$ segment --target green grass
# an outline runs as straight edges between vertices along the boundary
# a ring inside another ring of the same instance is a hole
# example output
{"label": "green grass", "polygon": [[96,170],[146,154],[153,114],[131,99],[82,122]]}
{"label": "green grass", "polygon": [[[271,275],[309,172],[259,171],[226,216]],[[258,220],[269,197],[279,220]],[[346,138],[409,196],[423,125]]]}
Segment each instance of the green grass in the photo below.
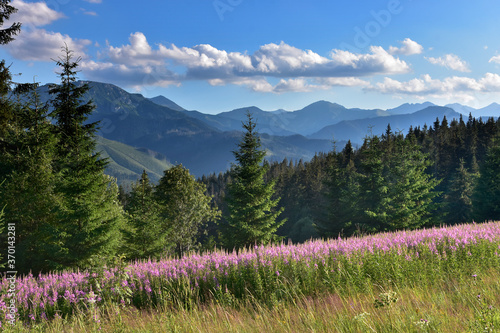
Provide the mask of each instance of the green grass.
{"label": "green grass", "polygon": [[[489,240],[476,240],[472,238],[461,246],[451,238],[442,238],[439,230],[428,232],[435,237],[418,245],[381,251],[356,251],[354,245],[369,242],[380,244],[383,239],[401,239],[403,233],[385,234],[346,241],[351,251],[342,255],[330,252],[326,258],[316,254],[296,261],[287,259],[282,255],[271,259],[262,253],[273,253],[277,248],[262,248],[258,260],[227,267],[217,273],[215,267],[211,268],[218,277],[217,287],[209,286],[214,280],[210,274],[205,289],[196,289],[187,277],[169,280],[160,276],[155,279],[150,275],[152,293],[144,299],[139,292],[121,306],[114,293],[103,303],[67,305],[74,309],[50,320],[19,320],[14,328],[3,322],[4,332],[500,332],[500,243],[497,223],[484,225]],[[465,230],[462,235],[471,235],[483,225],[451,227],[447,232],[458,236],[460,230]],[[319,249],[322,242],[310,243],[310,249]],[[121,275],[112,285],[116,289],[125,275]],[[224,254],[215,253],[210,255],[218,258]],[[305,248],[296,248],[297,253]]]}
{"label": "green grass", "polygon": [[[170,308],[162,309],[139,310],[110,304],[98,310],[78,314],[70,319],[59,318],[47,323],[43,323],[29,329],[19,326],[5,330],[5,332],[198,332],[449,332],[500,332],[500,282],[498,269],[488,269],[476,277],[462,276],[446,281],[442,279],[430,286],[403,287],[393,286],[389,289],[385,286],[373,285],[364,292],[353,290],[347,286],[338,292],[312,297],[301,296],[292,302],[277,303],[273,308],[257,303],[236,304],[238,306],[229,306],[215,302],[189,310],[183,309],[174,310]],[[395,294],[394,302],[387,303],[383,306],[377,306],[384,297],[380,295],[391,291]]]}
{"label": "green grass", "polygon": [[129,184],[138,180],[141,175],[143,170],[146,170],[150,178],[153,182],[157,182],[163,175],[164,171],[172,166],[168,161],[159,159],[128,145],[115,141],[106,139],[102,137],[97,137],[97,145],[96,150],[101,152],[101,157],[109,159],[109,163],[106,169],[106,174],[117,178],[119,184]]}

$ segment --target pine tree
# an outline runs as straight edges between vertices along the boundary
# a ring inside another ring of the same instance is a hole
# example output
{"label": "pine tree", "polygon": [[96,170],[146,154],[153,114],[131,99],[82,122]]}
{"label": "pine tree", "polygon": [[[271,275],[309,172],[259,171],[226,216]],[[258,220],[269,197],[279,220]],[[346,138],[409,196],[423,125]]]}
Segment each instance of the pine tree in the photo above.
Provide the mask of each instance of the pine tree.
{"label": "pine tree", "polygon": [[358,204],[359,214],[356,218],[358,227],[361,231],[372,232],[382,230],[383,226],[387,224],[388,219],[387,212],[387,203],[389,186],[384,176],[384,165],[382,145],[379,138],[376,135],[365,139],[361,152],[362,156],[358,180],[360,188],[359,189]]}
{"label": "pine tree", "polygon": [[63,69],[59,74],[61,83],[50,88],[49,92],[54,95],[52,116],[56,122],[55,131],[58,137],[56,171],[61,172],[62,176],[56,189],[63,199],[58,215],[59,224],[55,228],[53,236],[60,248],[54,254],[54,261],[63,267],[81,267],[86,265],[93,256],[101,256],[106,257],[113,256],[116,252],[121,240],[121,231],[123,220],[123,211],[118,202],[118,188],[114,179],[103,174],[107,162],[94,152],[95,148],[95,139],[96,123],[85,123],[89,115],[95,108],[91,101],[85,103],[81,102],[89,88],[86,84],[79,87],[76,83],[77,68],[80,58],[73,60],[73,53],[67,46],[63,48],[63,55],[56,63]]}
{"label": "pine tree", "polygon": [[500,135],[497,135],[492,141],[491,145],[488,149],[486,159],[480,168],[480,172],[474,192],[473,197],[473,218],[478,221],[496,220],[496,221],[500,220]]}
{"label": "pine tree", "polygon": [[395,150],[392,152],[385,152],[388,156],[385,163],[386,167],[385,177],[388,188],[386,200],[384,200],[387,217],[386,221],[382,226],[382,230],[391,230],[414,229],[432,225],[431,216],[436,207],[433,200],[440,194],[433,189],[440,183],[436,179],[432,178],[426,171],[431,164],[426,155],[422,153],[417,145],[414,137],[409,137],[403,140],[402,136],[398,136],[395,141]]}
{"label": "pine tree", "polygon": [[155,189],[155,198],[160,210],[160,216],[163,226],[162,231],[168,233],[167,238],[170,243],[174,244],[175,248],[175,253],[179,258],[186,252],[194,249],[196,239],[200,232],[202,227],[210,221],[216,221],[221,213],[215,208],[211,207],[211,203],[212,197],[205,194],[207,188],[196,181],[186,168],[181,165],[177,165],[169,169],[165,170],[163,175]]}
{"label": "pine tree", "polygon": [[19,85],[15,90],[15,94],[23,94],[24,98],[18,98],[27,102],[15,104],[13,109],[16,120],[11,122],[4,138],[10,148],[2,149],[2,178],[6,181],[1,189],[0,206],[5,206],[6,222],[15,223],[18,236],[16,250],[19,259],[15,261],[17,270],[22,273],[53,269],[50,262],[50,257],[53,252],[52,244],[49,240],[56,217],[55,211],[58,209],[59,197],[54,190],[59,175],[53,169],[55,150],[56,138],[53,132],[53,126],[48,117],[48,107],[40,103],[40,99],[36,91],[37,84]]}
{"label": "pine tree", "polygon": [[357,180],[357,175],[353,159],[354,154],[350,142],[348,142],[341,154],[335,155],[333,163],[329,166],[328,176],[325,182],[326,190],[324,193],[326,205],[320,210],[325,212],[326,214],[316,221],[314,225],[319,234],[324,237],[351,236],[359,226],[356,219],[359,213],[357,210],[357,199],[359,194],[359,190]]}
{"label": "pine tree", "polygon": [[167,254],[168,247],[167,240],[167,230],[162,226],[160,218],[160,208],[154,197],[154,187],[151,183],[145,169],[140,178],[136,183],[132,185],[132,189],[127,198],[127,203],[125,207],[129,228],[125,232],[125,251],[130,259],[159,258]]}
{"label": "pine tree", "polygon": [[477,174],[472,173],[466,168],[464,159],[460,159],[460,164],[455,173],[451,179],[449,190],[444,197],[446,215],[444,222],[447,224],[452,224],[470,222],[472,218],[472,197]]}
{"label": "pine tree", "polygon": [[[8,43],[14,40],[14,36],[20,32],[21,27],[21,23],[16,22],[9,27],[4,29],[0,29],[0,44],[3,45]],[[5,22],[9,19],[11,15],[17,12],[17,9],[10,5],[11,0],[2,0],[0,3],[0,26],[3,26]]]}
{"label": "pine tree", "polygon": [[260,149],[261,145],[260,138],[256,130],[256,124],[251,114],[247,111],[247,120],[243,125],[245,133],[238,145],[238,149],[232,152],[238,164],[233,165],[231,172],[232,181],[228,186],[228,193],[226,200],[228,211],[226,218],[226,223],[221,226],[223,230],[222,236],[224,245],[228,248],[239,248],[259,244],[267,244],[278,239],[276,232],[285,221],[277,221],[278,216],[282,213],[283,209],[275,210],[280,198],[273,199],[275,181],[264,183],[264,176],[267,171],[266,166],[262,165],[266,152]]}

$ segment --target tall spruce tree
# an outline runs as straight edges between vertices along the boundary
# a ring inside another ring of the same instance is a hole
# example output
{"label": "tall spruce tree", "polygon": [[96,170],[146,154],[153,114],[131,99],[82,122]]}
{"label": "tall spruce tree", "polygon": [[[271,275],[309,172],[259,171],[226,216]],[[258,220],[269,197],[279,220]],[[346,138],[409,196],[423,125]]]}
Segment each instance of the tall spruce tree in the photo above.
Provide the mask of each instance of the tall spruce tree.
{"label": "tall spruce tree", "polygon": [[95,139],[96,123],[86,123],[88,117],[95,107],[91,101],[83,102],[85,95],[89,88],[87,84],[79,85],[76,81],[77,68],[81,58],[74,59],[73,53],[67,46],[63,48],[63,55],[55,62],[62,69],[59,75],[62,82],[58,85],[53,85],[49,91],[54,97],[52,101],[53,109],[52,116],[56,123],[55,130],[58,137],[56,171],[63,173],[56,189],[64,199],[58,211],[58,218],[60,222],[54,231],[53,236],[58,242],[59,248],[54,255],[54,261],[63,267],[82,267],[87,265],[92,256],[114,256],[120,243],[123,218],[123,211],[118,202],[118,188],[114,179],[103,174],[107,161],[100,158],[99,153],[95,153]]}
{"label": "tall spruce tree", "polygon": [[401,135],[397,135],[394,139],[394,150],[386,152],[387,155],[385,163],[386,167],[386,174],[385,179],[388,186],[387,196],[384,201],[387,213],[387,218],[385,222],[382,226],[382,230],[391,230],[414,229],[432,225],[432,213],[437,208],[433,201],[439,194],[434,188],[440,183],[426,172],[431,163],[425,154],[423,154],[417,145],[414,137],[410,136],[405,139]]}
{"label": "tall spruce tree", "polygon": [[164,226],[162,231],[168,233],[166,236],[168,241],[174,245],[174,251],[176,256],[180,257],[186,252],[195,248],[197,238],[202,230],[202,227],[211,221],[216,221],[220,215],[218,209],[211,207],[211,203],[212,197],[206,194],[206,186],[196,181],[186,168],[181,165],[177,165],[169,169],[165,170],[163,175],[155,189],[155,198],[160,210],[160,216]]}
{"label": "tall spruce tree", "polygon": [[474,188],[478,174],[470,172],[465,165],[464,159],[460,159],[460,165],[456,170],[454,175],[452,176],[448,192],[444,196],[444,209],[447,214],[443,217],[446,224],[452,224],[470,222],[472,218],[472,199]]}
{"label": "tall spruce tree", "polygon": [[243,123],[244,135],[233,154],[237,163],[232,166],[231,173],[232,181],[228,186],[228,193],[226,200],[228,211],[225,223],[221,225],[223,242],[226,248],[239,248],[259,244],[266,244],[280,239],[275,233],[280,226],[284,224],[285,220],[277,221],[278,216],[282,213],[283,209],[275,209],[280,199],[273,199],[275,181],[264,183],[264,176],[268,169],[267,164],[262,165],[266,152],[261,149],[261,141],[256,129],[256,124],[251,114],[247,112],[247,121]]}
{"label": "tall spruce tree", "polygon": [[6,222],[16,224],[17,242],[16,251],[18,255],[16,262],[17,270],[22,273],[36,272],[58,268],[52,265],[51,259],[54,249],[53,244],[50,240],[53,228],[56,222],[56,211],[60,202],[60,196],[54,191],[60,175],[53,168],[55,153],[56,138],[53,132],[53,126],[48,118],[48,109],[46,105],[42,105],[36,90],[37,84],[32,85],[23,85],[23,89],[16,89],[16,93],[22,91],[27,92],[22,99],[25,103],[15,105],[15,120],[10,123],[5,138],[11,148],[2,150],[2,170],[4,170],[5,183],[0,190],[0,206],[5,206]]}
{"label": "tall spruce tree", "polygon": [[480,167],[480,172],[474,192],[473,197],[473,218],[480,222],[491,220],[497,221],[500,220],[500,136],[498,133],[492,141],[487,153],[485,161]]}
{"label": "tall spruce tree", "polygon": [[319,210],[325,212],[315,223],[314,226],[321,236],[326,237],[348,236],[353,234],[359,227],[356,219],[359,213],[357,203],[357,198],[359,194],[359,186],[357,180],[358,176],[354,164],[353,157],[354,153],[350,141],[340,154],[335,154],[333,163],[329,167],[327,178],[325,181],[326,191],[324,192],[325,200],[325,207]]}
{"label": "tall spruce tree", "polygon": [[127,198],[125,208],[129,228],[126,227],[124,248],[129,259],[159,258],[166,255],[168,250],[167,235],[168,230],[161,224],[160,213],[160,207],[154,196],[154,187],[149,178],[145,170],[144,170],[140,178],[136,183],[132,185],[131,191]]}
{"label": "tall spruce tree", "polygon": [[387,224],[388,218],[387,206],[389,185],[384,175],[384,152],[382,148],[382,144],[379,137],[375,136],[371,136],[366,138],[361,150],[362,157],[358,175],[359,188],[358,205],[358,210],[359,214],[354,218],[359,230],[363,232],[372,232],[382,230],[383,226]]}

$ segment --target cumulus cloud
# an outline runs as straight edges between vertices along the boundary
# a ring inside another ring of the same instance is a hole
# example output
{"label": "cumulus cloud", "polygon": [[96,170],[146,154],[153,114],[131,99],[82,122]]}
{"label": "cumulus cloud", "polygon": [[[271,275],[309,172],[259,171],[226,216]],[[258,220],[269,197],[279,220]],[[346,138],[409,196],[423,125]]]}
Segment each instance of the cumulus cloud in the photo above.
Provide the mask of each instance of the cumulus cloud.
{"label": "cumulus cloud", "polygon": [[51,61],[51,59],[55,59],[61,55],[61,47],[66,44],[75,54],[81,56],[85,54],[85,47],[91,43],[91,40],[81,39],[73,39],[68,35],[47,31],[43,29],[36,29],[36,30],[24,32],[17,38],[6,46],[9,53],[17,59],[31,61]]}
{"label": "cumulus cloud", "polygon": [[465,102],[469,102],[475,98],[474,94],[479,93],[483,93],[500,92],[500,75],[491,73],[486,73],[482,78],[478,79],[463,77],[459,77],[455,76],[446,78],[442,80],[438,79],[432,79],[430,75],[426,74],[420,78],[416,78],[405,82],[398,81],[391,78],[386,77],[384,81],[368,87],[365,89],[386,94],[396,95],[410,95],[417,98],[424,99],[431,97],[434,98],[442,98],[450,100],[459,100]]}
{"label": "cumulus cloud", "polygon": [[32,2],[28,3],[21,0],[15,0],[11,3],[19,11],[12,15],[10,22],[22,22],[22,30],[15,40],[4,47],[15,59],[30,61],[51,61],[61,55],[61,47],[66,45],[78,55],[85,57],[85,49],[87,45],[91,44],[91,41],[84,39],[73,39],[68,35],[49,31],[39,28],[65,17],[62,13],[56,11],[48,7],[45,2]]}
{"label": "cumulus cloud", "polygon": [[29,26],[39,27],[42,26],[47,25],[55,21],[64,17],[62,13],[56,11],[48,7],[46,3],[44,2],[27,3],[21,0],[15,0],[12,2],[12,6],[18,9],[18,12],[13,14],[10,18],[8,22],[21,22],[24,27]]}
{"label": "cumulus cloud", "polygon": [[448,54],[443,57],[434,58],[432,57],[426,57],[427,60],[431,63],[436,65],[443,66],[450,69],[463,72],[470,72],[470,70],[467,63],[459,58],[457,55],[452,54]]}
{"label": "cumulus cloud", "polygon": [[178,75],[170,71],[165,68],[149,66],[128,66],[124,64],[115,64],[108,62],[97,62],[93,60],[85,60],[80,63],[80,67],[87,77],[89,79],[102,82],[119,83],[139,90],[145,86],[158,86],[179,85],[179,80]]}
{"label": "cumulus cloud", "polygon": [[398,48],[399,47],[390,46],[389,49],[389,54],[396,55],[408,55],[421,54],[423,51],[423,46],[414,41],[409,38],[407,38],[402,41],[401,42],[402,46]]}
{"label": "cumulus cloud", "polygon": [[[282,42],[278,44],[272,43],[264,45],[252,54],[220,50],[208,44],[202,44],[191,47],[166,46],[161,44],[152,47],[143,33],[137,32],[130,35],[129,44],[120,46],[108,45],[101,55],[101,60],[114,65],[115,70],[135,68],[136,72],[157,71],[170,71],[173,67],[177,72],[176,79],[180,82],[188,80],[204,80],[213,85],[236,84],[248,86],[253,90],[262,92],[307,91],[315,89],[322,89],[326,86],[343,85],[351,86],[366,84],[358,78],[382,74],[387,75],[405,73],[411,71],[408,64],[390,54],[381,47],[372,46],[369,53],[357,54],[340,50],[332,50],[328,58],[309,50],[302,50]],[[267,78],[283,79],[275,86],[267,82]],[[85,73],[93,78],[94,70],[89,67]],[[327,79],[322,82],[317,81],[322,78]],[[316,84],[310,81],[316,80]]]}

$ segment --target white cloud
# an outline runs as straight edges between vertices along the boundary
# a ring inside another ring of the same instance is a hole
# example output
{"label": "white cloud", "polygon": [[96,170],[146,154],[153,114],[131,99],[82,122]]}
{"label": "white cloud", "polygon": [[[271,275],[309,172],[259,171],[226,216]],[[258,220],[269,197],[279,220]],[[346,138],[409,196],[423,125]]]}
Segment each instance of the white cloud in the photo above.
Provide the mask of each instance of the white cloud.
{"label": "white cloud", "polygon": [[85,47],[91,43],[91,40],[81,39],[73,39],[69,36],[58,33],[47,31],[43,29],[37,29],[35,30],[21,33],[13,42],[9,43],[6,47],[10,54],[17,59],[31,61],[53,61],[50,59],[57,59],[61,54],[61,47],[66,44],[70,50],[74,51],[75,55],[85,57]]}
{"label": "white cloud", "polygon": [[102,0],[83,0],[90,3],[98,4],[102,3]]}
{"label": "white cloud", "polygon": [[91,16],[98,16],[97,12],[92,11],[88,11],[84,10],[83,11],[82,10],[83,14]]}
{"label": "white cloud", "polygon": [[409,38],[407,38],[402,41],[401,42],[402,46],[400,48],[392,46],[389,47],[389,54],[396,55],[394,54],[407,55],[421,54],[423,51],[423,46],[414,41]]}
{"label": "white cloud", "polygon": [[324,85],[333,86],[345,86],[349,87],[358,86],[365,86],[369,85],[369,82],[355,77],[344,77],[346,78],[340,77],[342,78],[317,78],[319,79],[315,80]]}
{"label": "white cloud", "polygon": [[64,14],[61,13],[49,8],[45,2],[27,3],[21,0],[15,0],[12,2],[12,6],[18,9],[18,12],[13,14],[10,18],[8,22],[21,22],[24,27],[28,26],[32,26],[37,27],[47,25],[55,21],[64,17]]}
{"label": "white cloud", "polygon": [[481,79],[477,79],[465,77],[459,77],[455,76],[446,78],[442,80],[437,79],[433,79],[427,74],[417,78],[404,82],[398,81],[387,77],[382,81],[365,89],[375,91],[386,94],[411,96],[422,99],[431,98],[443,98],[449,100],[457,100],[467,102],[475,99],[475,93],[485,93],[500,92],[500,75],[491,73],[486,73]]}
{"label": "white cloud", "polygon": [[[407,73],[410,69],[407,63],[391,55],[381,47],[371,47],[368,54],[355,54],[347,51],[333,50],[328,58],[309,50],[302,50],[282,42],[278,44],[271,43],[262,46],[252,54],[220,50],[208,44],[202,44],[191,47],[166,46],[159,43],[156,47],[151,46],[143,33],[137,32],[130,35],[128,44],[117,47],[108,45],[101,55],[102,61],[116,65],[123,65],[128,69],[135,68],[136,72],[159,71],[177,71],[176,79],[180,82],[188,80],[204,80],[213,85],[234,84],[245,85],[256,91],[280,92],[289,91],[308,91],[314,89],[322,89],[326,86],[339,85],[365,85],[364,81],[357,78],[382,74],[386,75],[403,73]],[[267,78],[284,79],[274,86],[267,82]],[[88,75],[92,78],[93,70],[88,67]],[[329,81],[319,82],[319,78],[330,79]],[[320,84],[312,84],[309,79],[315,80]],[[115,70],[120,70],[120,66],[115,66]],[[141,78],[137,77],[139,85]]]}
{"label": "white cloud", "polygon": [[496,55],[498,56],[493,56],[489,61],[490,63],[494,62],[492,63],[496,63],[500,64],[500,55]]}
{"label": "white cloud", "polygon": [[21,0],[15,0],[11,3],[19,11],[12,15],[9,22],[22,22],[22,30],[14,41],[5,46],[9,53],[16,59],[30,61],[51,61],[57,58],[61,55],[61,47],[66,45],[78,56],[85,57],[85,49],[87,45],[91,44],[91,41],[84,39],[74,39],[69,36],[56,32],[48,31],[39,27],[48,25],[55,21],[65,17],[62,13],[56,11],[48,7],[45,2],[25,2]]}
{"label": "white cloud", "polygon": [[96,62],[92,60],[88,60],[80,62],[80,67],[85,74],[87,79],[103,82],[117,83],[140,90],[143,86],[158,86],[179,85],[179,80],[176,74],[166,69],[157,68],[149,66],[144,67],[136,66],[129,66],[122,64],[115,64],[108,62]]}
{"label": "white cloud", "polygon": [[427,60],[431,63],[436,65],[443,66],[450,69],[463,72],[470,72],[470,70],[467,63],[459,58],[457,55],[452,54],[448,54],[443,57],[434,58],[432,57],[426,57]]}

